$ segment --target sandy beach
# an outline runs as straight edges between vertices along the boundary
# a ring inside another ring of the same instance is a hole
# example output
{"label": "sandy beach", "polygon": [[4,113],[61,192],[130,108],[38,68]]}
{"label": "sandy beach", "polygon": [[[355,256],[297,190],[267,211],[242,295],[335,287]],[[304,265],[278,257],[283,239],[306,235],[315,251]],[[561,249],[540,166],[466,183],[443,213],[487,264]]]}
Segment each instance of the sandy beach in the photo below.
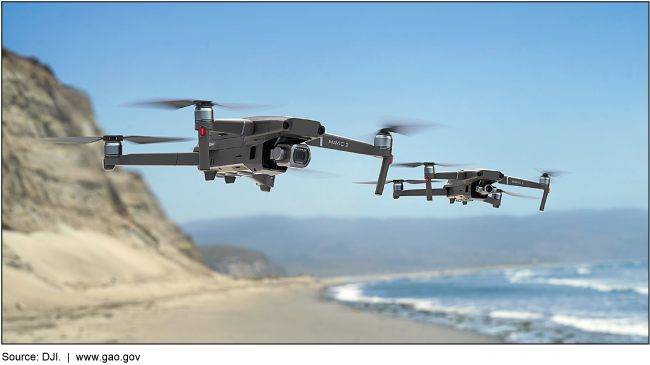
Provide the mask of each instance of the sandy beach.
{"label": "sandy beach", "polygon": [[212,272],[192,272],[167,259],[147,247],[92,231],[61,227],[58,233],[50,232],[28,234],[3,231],[2,303],[2,343],[473,343],[498,342],[498,339],[439,326],[364,312],[322,298],[321,291],[329,285],[367,280],[368,277],[317,279],[305,276],[273,279],[238,279]]}
{"label": "sandy beach", "polygon": [[419,323],[410,320],[385,317],[378,314],[358,311],[334,302],[320,300],[320,291],[328,282],[305,277],[262,281],[244,280],[223,280],[218,283],[195,282],[193,286],[182,285],[154,288],[149,285],[150,294],[155,291],[165,294],[157,297],[150,295],[140,296],[126,295],[117,288],[86,293],[88,304],[37,310],[6,310],[3,317],[3,343],[475,343],[498,342],[498,339],[435,325]]}

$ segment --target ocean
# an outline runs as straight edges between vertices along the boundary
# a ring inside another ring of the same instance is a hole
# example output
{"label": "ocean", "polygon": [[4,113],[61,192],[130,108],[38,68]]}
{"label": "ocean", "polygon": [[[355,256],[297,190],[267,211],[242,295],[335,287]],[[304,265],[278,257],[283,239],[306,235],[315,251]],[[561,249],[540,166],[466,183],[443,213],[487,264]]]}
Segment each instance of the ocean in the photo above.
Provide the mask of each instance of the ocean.
{"label": "ocean", "polygon": [[330,287],[325,293],[327,297],[358,309],[379,312],[385,315],[444,325],[488,335],[498,336],[506,342],[517,343],[648,343],[648,261],[637,261],[535,266],[520,268],[485,269],[454,275],[400,278],[352,283]]}

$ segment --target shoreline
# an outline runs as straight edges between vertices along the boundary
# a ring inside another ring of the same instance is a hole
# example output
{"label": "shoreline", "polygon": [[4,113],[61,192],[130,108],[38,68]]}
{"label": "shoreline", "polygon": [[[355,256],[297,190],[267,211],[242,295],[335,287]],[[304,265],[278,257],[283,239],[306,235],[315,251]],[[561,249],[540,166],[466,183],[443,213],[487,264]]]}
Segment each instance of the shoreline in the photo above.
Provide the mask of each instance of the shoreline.
{"label": "shoreline", "polygon": [[140,291],[149,287],[151,293],[160,292],[162,296],[134,295],[133,288],[100,289],[80,295],[88,299],[80,305],[34,310],[8,310],[3,305],[3,343],[113,343],[156,344],[177,343],[218,344],[231,343],[254,344],[262,343],[273,344],[335,344],[358,343],[370,344],[411,343],[499,343],[501,339],[438,325],[418,322],[403,318],[392,318],[351,308],[334,301],[323,300],[322,294],[327,282],[303,276],[302,278],[251,280],[227,280],[188,287],[183,290],[176,288],[164,292],[145,284]]}

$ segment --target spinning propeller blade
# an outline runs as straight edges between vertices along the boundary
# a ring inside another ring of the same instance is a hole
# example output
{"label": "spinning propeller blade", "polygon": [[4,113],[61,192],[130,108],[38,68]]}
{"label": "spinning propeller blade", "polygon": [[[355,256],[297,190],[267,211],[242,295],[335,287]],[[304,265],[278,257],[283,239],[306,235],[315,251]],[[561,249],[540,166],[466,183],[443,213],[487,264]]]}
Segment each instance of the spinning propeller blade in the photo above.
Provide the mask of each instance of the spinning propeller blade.
{"label": "spinning propeller blade", "polygon": [[496,191],[500,192],[513,196],[518,197],[530,199],[536,199],[536,197],[527,195],[519,194],[506,191],[502,190],[503,189],[499,189]]}
{"label": "spinning propeller blade", "polygon": [[536,170],[540,172],[542,175],[546,174],[547,176],[554,177],[560,177],[564,175],[571,173],[567,171],[557,170],[554,171],[546,169],[536,168]]}
{"label": "spinning propeller blade", "polygon": [[148,100],[138,101],[125,104],[122,106],[150,107],[168,109],[178,109],[187,107],[193,105],[215,106],[227,109],[240,110],[253,110],[268,109],[277,107],[277,105],[244,104],[228,103],[220,103],[204,100],[191,100],[187,99],[179,100],[155,99],[150,99]]}
{"label": "spinning propeller blade", "polygon": [[426,162],[414,162],[410,163],[397,163],[393,164],[394,166],[405,167],[412,167],[412,168],[420,166],[427,164],[432,164],[434,165],[446,167],[459,166],[468,165],[466,164],[446,164],[442,163]]}
{"label": "spinning propeller blade", "polygon": [[160,137],[138,136],[125,136],[124,139],[130,142],[141,144],[155,143],[166,142],[172,142],[189,141],[194,139],[188,138],[174,138]]}
{"label": "spinning propeller blade", "polygon": [[46,138],[36,139],[40,142],[53,143],[90,143],[102,140],[107,141],[119,141],[124,140],[135,143],[142,144],[168,142],[189,141],[189,138],[172,138],[160,137],[138,136],[123,136],[109,135],[111,136],[93,137],[81,137],[59,138]]}
{"label": "spinning propeller blade", "polygon": [[73,137],[69,138],[41,138],[36,140],[40,142],[51,143],[76,143],[83,144],[95,142],[103,139],[103,137]]}
{"label": "spinning propeller blade", "polygon": [[445,125],[428,121],[410,118],[391,116],[386,116],[382,118],[382,127],[379,132],[395,133],[405,135],[412,135],[423,132],[427,129],[434,128],[445,127]]}
{"label": "spinning propeller blade", "polygon": [[[421,184],[426,182],[426,180],[388,180],[384,183],[387,184],[394,182],[402,182],[412,184]],[[375,185],[379,182],[375,181],[372,181],[374,182],[354,182],[357,184],[370,184]],[[440,182],[443,180],[429,180],[432,182]]]}
{"label": "spinning propeller blade", "polygon": [[384,116],[380,124],[381,128],[370,134],[359,135],[352,138],[372,144],[375,136],[379,133],[395,133],[407,136],[411,136],[425,131],[428,129],[433,128],[446,127],[446,125],[423,120],[402,117],[390,116]]}
{"label": "spinning propeller blade", "polygon": [[331,173],[329,172],[307,168],[301,169],[292,168],[287,170],[287,172],[291,171],[291,173],[298,177],[305,178],[315,178],[319,179],[328,178],[333,178],[342,176],[342,174]]}

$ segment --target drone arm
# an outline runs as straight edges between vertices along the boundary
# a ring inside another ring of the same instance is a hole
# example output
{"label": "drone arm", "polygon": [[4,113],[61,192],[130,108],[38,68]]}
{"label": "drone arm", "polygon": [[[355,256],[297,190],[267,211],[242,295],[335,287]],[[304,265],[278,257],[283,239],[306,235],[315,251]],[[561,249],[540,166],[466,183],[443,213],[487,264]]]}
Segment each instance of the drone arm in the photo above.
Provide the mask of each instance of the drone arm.
{"label": "drone arm", "polygon": [[508,185],[524,187],[529,188],[534,188],[544,190],[549,186],[547,185],[539,184],[539,183],[529,180],[511,177],[512,176],[505,176],[497,183]]}
{"label": "drone arm", "polygon": [[384,158],[392,156],[391,149],[382,149],[371,144],[364,142],[348,138],[325,133],[323,136],[305,143],[311,146],[348,152],[372,156],[379,158]]}
{"label": "drone arm", "polygon": [[248,136],[254,134],[255,125],[253,121],[246,119],[215,119],[211,129],[218,132],[237,135],[241,135]]}
{"label": "drone arm", "polygon": [[376,188],[375,195],[381,196],[383,193],[383,191],[385,184],[389,167],[392,161],[392,156],[388,156],[390,157],[385,157],[382,159],[382,163],[380,171]]}
{"label": "drone arm", "polygon": [[[427,189],[412,189],[410,190],[405,190],[394,192],[394,195],[399,196],[427,196]],[[447,196],[447,189],[445,188],[437,188],[435,189],[431,189],[431,195],[434,196]]]}
{"label": "drone arm", "polygon": [[550,188],[546,188],[544,191],[544,192],[540,206],[540,211],[544,211],[546,200],[548,195],[550,191]]}
{"label": "drone arm", "polygon": [[435,173],[433,178],[438,179],[457,180],[461,180],[465,179],[465,175],[467,174],[463,171],[446,171],[442,172],[435,172]]}
{"label": "drone arm", "polygon": [[122,155],[118,157],[105,157],[104,161],[106,165],[120,165],[161,166],[199,166],[199,153],[144,153],[142,154],[132,154]]}

